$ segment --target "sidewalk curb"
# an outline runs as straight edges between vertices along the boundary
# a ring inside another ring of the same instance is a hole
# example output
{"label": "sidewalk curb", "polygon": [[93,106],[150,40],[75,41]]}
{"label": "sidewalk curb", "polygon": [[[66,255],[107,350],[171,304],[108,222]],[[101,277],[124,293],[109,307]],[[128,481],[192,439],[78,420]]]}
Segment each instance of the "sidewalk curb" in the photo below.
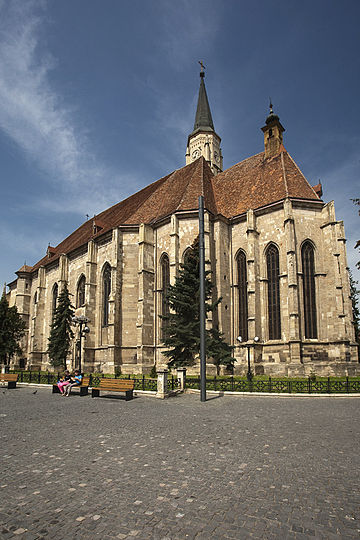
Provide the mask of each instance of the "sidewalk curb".
{"label": "sidewalk curb", "polygon": [[[284,393],[252,392],[241,392],[221,391],[207,390],[206,393],[213,396],[225,397],[227,396],[244,397],[251,396],[255,397],[298,398],[313,398],[311,397],[320,398],[360,398],[360,393],[358,394],[351,393],[347,394],[326,393],[322,394],[316,393]],[[18,382],[16,386],[44,388],[52,388],[53,384],[46,384]],[[180,395],[181,393],[190,394],[200,394],[200,390],[188,388],[183,391],[178,391],[170,392],[168,397],[172,397],[175,395]],[[134,395],[142,395],[152,397],[156,397],[157,392],[155,391],[134,390]]]}
{"label": "sidewalk curb", "polygon": [[[285,393],[253,392],[241,392],[221,391],[207,390],[206,393],[215,396],[223,397],[230,396],[245,397],[243,396],[265,397],[300,398],[310,398],[314,397],[319,398],[360,398],[360,393],[358,394],[349,393],[349,394],[338,394],[332,393],[328,394],[310,393]],[[200,390],[194,389],[186,389],[184,393],[195,394],[200,394]]]}

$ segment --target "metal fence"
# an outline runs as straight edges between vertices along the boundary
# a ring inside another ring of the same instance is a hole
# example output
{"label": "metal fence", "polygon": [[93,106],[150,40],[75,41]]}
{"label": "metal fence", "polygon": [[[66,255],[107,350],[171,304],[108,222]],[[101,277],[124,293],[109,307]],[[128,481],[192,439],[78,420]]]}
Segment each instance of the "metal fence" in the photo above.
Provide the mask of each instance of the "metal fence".
{"label": "metal fence", "polygon": [[[216,377],[206,379],[206,390],[241,392],[255,392],[278,393],[299,393],[308,394],[315,393],[319,394],[346,393],[360,393],[360,380],[347,377],[343,380],[336,380],[329,378],[325,380],[316,380],[311,377],[302,380],[290,379],[283,380],[270,378],[266,380],[237,380],[233,376],[225,379]],[[186,388],[200,389],[200,378],[186,378]]]}
{"label": "metal fence", "polygon": [[[59,379],[62,375],[62,373],[33,371],[15,370],[14,372],[19,374],[19,382],[42,384],[56,384]],[[156,392],[157,390],[157,378],[148,378],[143,375],[116,375],[110,378],[131,379],[135,381],[135,390],[151,391]],[[168,378],[168,391],[180,388],[180,381],[173,375]],[[103,374],[90,374],[90,387],[96,387],[100,384],[100,380],[106,376]]]}
{"label": "metal fence", "polygon": [[[285,379],[269,378],[265,380],[259,379],[254,379],[251,381],[244,379],[239,380],[234,377],[219,378],[215,377],[206,379],[206,389],[215,391],[283,393],[298,393],[309,394],[313,393],[327,394],[338,393],[336,394],[360,393],[360,379],[347,377],[341,380],[330,378],[319,380],[310,377],[307,379]],[[42,384],[55,384],[63,373],[16,370],[14,372],[19,374],[19,382]],[[157,378],[148,378],[143,375],[115,375],[113,378],[131,379],[135,381],[135,390],[152,391],[157,392]],[[173,375],[168,376],[168,391],[175,390],[180,388],[180,380]],[[186,388],[195,389],[200,389],[200,378],[186,378]],[[92,374],[90,377],[90,385],[95,387],[99,385],[101,378],[105,378],[105,374]]]}

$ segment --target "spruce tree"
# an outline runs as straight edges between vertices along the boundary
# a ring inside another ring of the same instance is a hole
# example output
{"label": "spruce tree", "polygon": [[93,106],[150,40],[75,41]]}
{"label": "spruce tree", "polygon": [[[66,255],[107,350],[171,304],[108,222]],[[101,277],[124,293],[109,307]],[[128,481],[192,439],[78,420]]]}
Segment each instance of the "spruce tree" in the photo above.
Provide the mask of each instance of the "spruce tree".
{"label": "spruce tree", "polygon": [[19,342],[25,333],[25,323],[19,314],[15,305],[10,308],[4,292],[0,301],[0,362],[6,365],[8,365],[12,357],[16,354],[20,355],[23,353]]}
{"label": "spruce tree", "polygon": [[57,306],[54,313],[49,337],[48,352],[50,359],[50,363],[55,367],[63,366],[66,370],[66,361],[70,348],[71,341],[74,336],[71,326],[72,317],[74,316],[74,309],[71,303],[68,289],[66,284],[65,284],[59,296]]}
{"label": "spruce tree", "polygon": [[[199,239],[197,238],[187,253],[174,284],[169,286],[167,295],[170,311],[169,315],[162,317],[164,325],[164,345],[169,349],[163,353],[169,359],[168,367],[193,366],[200,351],[200,314]],[[231,347],[225,342],[221,333],[215,329],[205,331],[208,356],[213,358],[217,366],[221,364],[233,366],[235,359],[231,357]],[[213,285],[210,278],[211,273],[208,269],[205,273],[205,310],[206,314],[215,310],[221,299],[211,302]]]}
{"label": "spruce tree", "polygon": [[219,375],[220,366],[222,365],[226,367],[228,371],[232,372],[235,360],[232,355],[233,349],[224,339],[223,333],[222,333],[216,328],[212,328],[207,334],[207,355],[213,359],[217,368],[217,372]]}

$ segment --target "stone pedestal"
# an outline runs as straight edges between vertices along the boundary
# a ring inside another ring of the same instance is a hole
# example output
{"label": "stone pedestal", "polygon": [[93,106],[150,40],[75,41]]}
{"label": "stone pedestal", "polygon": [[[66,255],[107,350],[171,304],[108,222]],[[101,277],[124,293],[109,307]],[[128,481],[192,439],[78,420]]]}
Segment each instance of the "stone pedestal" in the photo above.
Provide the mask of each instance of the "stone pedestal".
{"label": "stone pedestal", "polygon": [[178,368],[177,369],[177,377],[180,382],[180,390],[184,391],[185,390],[186,378],[186,368],[182,367]]}
{"label": "stone pedestal", "polygon": [[156,397],[162,399],[164,399],[168,397],[168,369],[161,369],[157,370],[157,392]]}

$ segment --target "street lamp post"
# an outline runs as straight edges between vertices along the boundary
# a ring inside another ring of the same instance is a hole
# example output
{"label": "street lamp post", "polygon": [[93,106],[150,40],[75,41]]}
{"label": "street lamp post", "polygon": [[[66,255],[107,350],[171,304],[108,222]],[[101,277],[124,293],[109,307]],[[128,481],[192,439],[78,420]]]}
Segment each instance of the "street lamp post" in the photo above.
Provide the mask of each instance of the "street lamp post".
{"label": "street lamp post", "polygon": [[[251,354],[250,351],[251,343],[247,343],[243,345],[247,348],[247,360],[248,364],[247,377],[248,381],[251,381],[253,377],[253,374],[251,370],[250,355]],[[253,339],[254,344],[258,343],[259,341],[259,337],[257,336],[256,335]],[[237,339],[239,342],[240,343],[244,342],[242,336],[238,336]]]}
{"label": "street lamp post", "polygon": [[90,328],[85,324],[91,321],[89,319],[83,315],[79,315],[81,316],[75,316],[72,318],[72,322],[75,326],[79,325],[79,363],[78,368],[81,373],[82,369],[81,364],[82,356],[82,337],[86,338],[86,334],[90,333]]}

